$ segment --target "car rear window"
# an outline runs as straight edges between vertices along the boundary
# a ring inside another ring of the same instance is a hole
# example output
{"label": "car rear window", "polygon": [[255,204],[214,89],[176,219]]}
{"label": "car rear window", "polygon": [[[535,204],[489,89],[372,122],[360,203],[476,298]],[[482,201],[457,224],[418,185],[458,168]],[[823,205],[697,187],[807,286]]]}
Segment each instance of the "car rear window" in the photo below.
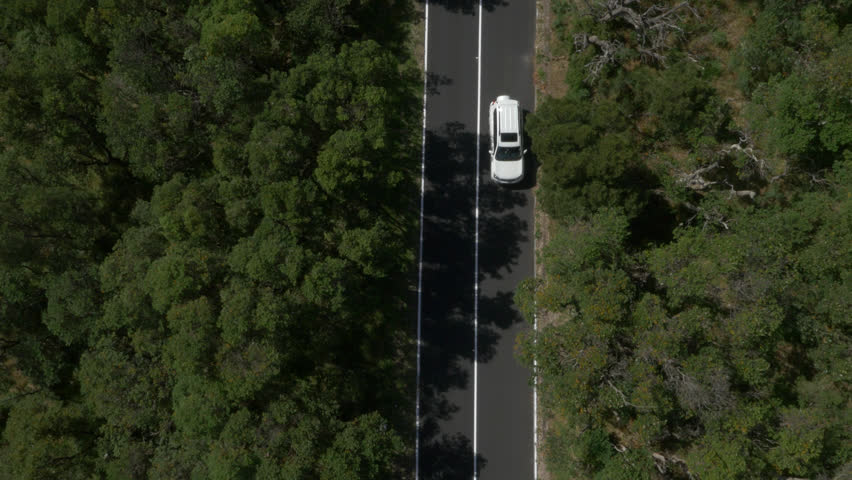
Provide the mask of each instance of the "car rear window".
{"label": "car rear window", "polygon": [[516,133],[502,133],[501,136],[501,141],[504,142],[517,142],[518,140],[518,134]]}

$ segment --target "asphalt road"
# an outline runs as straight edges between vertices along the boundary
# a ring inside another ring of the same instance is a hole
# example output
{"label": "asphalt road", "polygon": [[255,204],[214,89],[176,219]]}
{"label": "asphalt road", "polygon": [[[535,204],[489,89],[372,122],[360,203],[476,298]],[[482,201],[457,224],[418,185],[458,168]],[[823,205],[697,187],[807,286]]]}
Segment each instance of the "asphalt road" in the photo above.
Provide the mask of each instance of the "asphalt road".
{"label": "asphalt road", "polygon": [[[534,105],[533,74],[535,0],[482,0],[482,19],[477,0],[433,0],[429,1],[426,122],[421,327],[421,420],[419,470],[421,479],[471,479],[477,470],[478,478],[486,480],[532,479],[534,475],[533,454],[533,393],[529,382],[530,372],[519,365],[514,357],[515,336],[527,327],[511,301],[517,282],[533,275],[533,201],[530,189],[536,179],[531,177],[521,186],[506,188],[490,182],[487,146],[487,106],[497,95],[508,94],[519,100],[526,111]],[[476,267],[476,179],[479,174],[479,222],[478,271]],[[481,78],[477,60],[481,20]],[[476,359],[474,353],[474,322],[478,324]],[[477,142],[480,150],[480,169],[476,169]],[[475,307],[477,282],[479,286],[478,303]],[[477,137],[477,118],[482,123]],[[477,91],[481,102],[477,111]]]}

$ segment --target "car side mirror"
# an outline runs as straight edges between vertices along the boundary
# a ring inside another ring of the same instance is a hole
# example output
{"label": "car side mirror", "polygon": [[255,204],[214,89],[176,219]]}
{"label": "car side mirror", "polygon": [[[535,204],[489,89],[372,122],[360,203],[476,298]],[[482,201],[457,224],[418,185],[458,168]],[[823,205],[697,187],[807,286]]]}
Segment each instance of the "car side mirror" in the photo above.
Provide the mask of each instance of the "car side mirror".
{"label": "car side mirror", "polygon": [[493,154],[493,150],[491,149],[488,150],[489,155],[492,155]]}

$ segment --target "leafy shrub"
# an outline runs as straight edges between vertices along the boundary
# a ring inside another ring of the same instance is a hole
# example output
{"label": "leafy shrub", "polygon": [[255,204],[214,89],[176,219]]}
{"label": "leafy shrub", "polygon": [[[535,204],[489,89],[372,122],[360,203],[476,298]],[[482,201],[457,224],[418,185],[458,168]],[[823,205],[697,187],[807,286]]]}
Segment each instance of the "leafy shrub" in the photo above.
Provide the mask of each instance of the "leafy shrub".
{"label": "leafy shrub", "polygon": [[638,152],[629,131],[629,124],[612,101],[593,102],[589,100],[565,98],[545,101],[536,113],[530,116],[526,126],[545,174],[542,180],[541,202],[545,211],[557,218],[580,217],[601,207],[620,205],[631,216],[641,210],[644,201],[635,180],[639,175]]}

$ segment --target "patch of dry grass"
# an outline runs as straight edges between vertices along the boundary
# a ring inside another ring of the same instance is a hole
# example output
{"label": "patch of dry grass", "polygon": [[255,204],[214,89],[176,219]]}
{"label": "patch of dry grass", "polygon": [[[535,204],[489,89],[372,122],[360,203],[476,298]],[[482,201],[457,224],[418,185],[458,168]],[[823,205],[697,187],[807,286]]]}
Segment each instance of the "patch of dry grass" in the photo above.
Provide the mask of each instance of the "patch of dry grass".
{"label": "patch of dry grass", "polygon": [[416,18],[411,24],[409,28],[409,33],[407,45],[409,51],[416,61],[421,71],[424,72],[424,64],[425,60],[424,56],[425,48],[425,5],[415,0],[412,0],[414,7]]}
{"label": "patch of dry grass", "polygon": [[748,13],[759,9],[758,1],[742,2],[735,0],[719,0],[702,13],[703,17],[702,21],[710,22],[713,26],[707,33],[691,40],[688,45],[688,50],[699,57],[712,58],[718,61],[722,67],[721,74],[714,80],[713,84],[720,96],[732,107],[732,116],[737,124],[742,124],[741,111],[746,100],[742,92],[737,86],[736,74],[731,68],[731,58],[735,50],[754,21]]}
{"label": "patch of dry grass", "polygon": [[563,53],[563,43],[553,27],[554,18],[552,10],[552,2],[563,0],[537,0],[536,5],[537,12],[536,25],[535,58],[534,81],[537,98],[549,96],[558,98],[564,95],[568,89],[565,81],[569,63],[567,54]]}

